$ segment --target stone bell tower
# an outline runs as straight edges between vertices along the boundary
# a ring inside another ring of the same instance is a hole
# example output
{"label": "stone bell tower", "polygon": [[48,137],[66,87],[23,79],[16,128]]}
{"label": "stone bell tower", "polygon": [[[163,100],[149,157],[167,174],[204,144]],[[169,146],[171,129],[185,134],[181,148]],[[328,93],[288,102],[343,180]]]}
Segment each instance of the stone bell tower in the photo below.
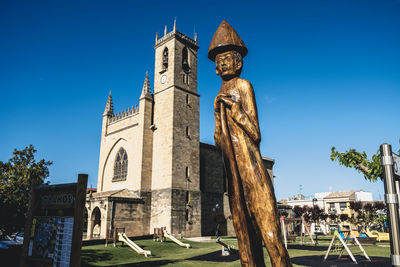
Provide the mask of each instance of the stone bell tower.
{"label": "stone bell tower", "polygon": [[150,232],[155,227],[167,226],[167,230],[177,235],[187,236],[201,236],[201,230],[200,157],[199,140],[199,96],[197,89],[197,38],[192,39],[176,30],[176,21],[170,33],[165,26],[164,35],[160,38],[156,35],[155,46],[154,97],[154,118],[152,128],[153,132],[153,158],[151,186],[152,191]]}

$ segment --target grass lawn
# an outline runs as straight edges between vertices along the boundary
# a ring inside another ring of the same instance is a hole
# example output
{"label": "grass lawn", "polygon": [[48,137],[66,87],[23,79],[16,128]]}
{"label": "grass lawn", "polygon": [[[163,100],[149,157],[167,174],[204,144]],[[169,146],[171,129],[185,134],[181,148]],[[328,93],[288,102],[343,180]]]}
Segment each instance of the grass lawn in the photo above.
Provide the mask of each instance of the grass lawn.
{"label": "grass lawn", "polygon": [[[127,246],[121,247],[120,242],[118,247],[108,246],[107,248],[103,245],[86,246],[82,248],[82,266],[122,266],[126,267],[131,266],[240,266],[238,255],[225,256],[221,256],[221,246],[213,242],[193,242],[182,240],[186,243],[190,243],[192,248],[187,249],[181,247],[170,241],[162,242],[155,242],[152,240],[138,240],[134,242],[144,249],[151,251],[153,256],[146,258],[142,255],[138,255]],[[323,258],[327,249],[331,236],[319,238],[320,244],[316,247],[310,244],[305,245],[301,245],[297,242],[288,245],[288,250],[294,266],[329,266],[333,265],[342,266],[353,265],[348,257],[344,257],[344,259],[337,260],[338,251],[331,253],[326,264],[322,262]],[[389,243],[380,243],[379,246],[364,245],[364,248],[371,259],[373,263],[368,263],[362,255],[361,251],[355,246],[349,247],[361,266],[390,266],[390,250]],[[223,239],[224,242],[237,248],[237,242],[235,238]],[[271,266],[269,260],[268,254],[264,248],[265,261],[267,266]],[[345,251],[344,255],[348,255]]]}

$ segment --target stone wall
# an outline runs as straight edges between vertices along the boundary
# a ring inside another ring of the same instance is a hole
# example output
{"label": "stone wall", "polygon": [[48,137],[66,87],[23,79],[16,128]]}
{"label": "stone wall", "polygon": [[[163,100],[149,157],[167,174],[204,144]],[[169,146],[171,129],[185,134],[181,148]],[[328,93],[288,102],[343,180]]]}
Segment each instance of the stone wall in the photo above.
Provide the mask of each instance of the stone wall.
{"label": "stone wall", "polygon": [[[217,225],[216,216],[223,214],[226,219],[231,215],[226,213],[225,207],[229,207],[229,203],[226,203],[228,199],[224,197],[226,184],[225,180],[224,169],[221,152],[216,149],[215,146],[203,143],[200,143],[200,184],[202,199],[201,207],[202,213],[201,226],[202,224],[201,234],[206,236],[211,235],[215,235]],[[219,226],[220,235],[225,235],[229,234],[227,224],[229,221],[228,219]]]}
{"label": "stone wall", "polygon": [[167,189],[152,190],[151,199],[151,206],[150,229],[151,234],[154,228],[166,227],[167,231],[171,231],[171,206],[172,202],[171,195],[171,188],[165,188]]}
{"label": "stone wall", "polygon": [[122,199],[120,200],[115,200],[113,206],[114,204],[114,214],[113,223],[114,228],[125,228],[125,233],[129,236],[141,236],[149,234],[148,228],[144,220],[145,218],[145,207],[144,209],[145,203],[142,201],[127,201]]}
{"label": "stone wall", "polygon": [[[189,190],[199,190],[200,171],[199,164],[199,101],[199,97],[195,95],[192,95],[179,89],[174,89],[174,119],[173,136],[174,140],[173,153],[173,162],[172,160],[173,171],[172,188],[177,188]],[[186,95],[191,95],[191,104],[186,104]],[[187,136],[186,129],[188,126],[189,132]],[[188,168],[188,175],[186,172],[186,168]]]}
{"label": "stone wall", "polygon": [[171,225],[171,234],[184,237],[192,237],[201,235],[201,193],[198,191],[191,191],[176,189],[172,189],[172,202]]}
{"label": "stone wall", "polygon": [[200,187],[202,192],[224,193],[226,184],[224,174],[224,169],[221,152],[216,149],[215,146],[204,143],[200,143]]}
{"label": "stone wall", "polygon": [[114,200],[114,216],[113,228],[125,228],[125,233],[129,236],[142,236],[151,234],[152,232],[150,229],[151,205],[151,192],[147,192],[141,191],[143,192],[134,192],[140,195],[141,199],[122,199],[124,198]]}
{"label": "stone wall", "polygon": [[153,229],[150,228],[151,214],[151,209],[152,193],[150,192],[141,191],[140,193],[140,197],[141,197],[144,203],[143,208],[143,217],[142,221],[144,226],[144,233],[147,234],[151,234],[153,233]]}
{"label": "stone wall", "polygon": [[[226,193],[226,183],[223,162],[221,152],[213,145],[204,143],[200,143],[200,183],[202,203],[201,206],[202,217],[201,222],[202,227],[201,231],[202,235],[215,235],[216,227],[217,223],[213,220],[218,213],[223,213],[226,221],[220,225],[220,235],[235,235],[229,205],[229,199]],[[263,162],[265,167],[272,180],[273,175],[272,168],[274,164],[274,160],[264,157],[263,158]]]}
{"label": "stone wall", "polygon": [[140,191],[151,191],[152,168],[153,152],[153,132],[151,126],[153,122],[153,99],[145,97],[140,99],[139,110],[142,115],[144,116],[140,116],[140,120],[139,124],[140,132],[139,136],[137,138],[140,140],[139,143],[142,147],[141,148],[140,155],[136,159],[141,161],[140,182],[141,182]]}
{"label": "stone wall", "polygon": [[[201,236],[215,236],[216,232],[218,221],[217,222],[218,215],[222,215],[227,216],[224,213],[224,193],[202,192],[202,205],[201,203],[202,210],[202,214],[201,223],[202,227]],[[227,224],[226,220],[219,224],[219,235],[227,235]]]}

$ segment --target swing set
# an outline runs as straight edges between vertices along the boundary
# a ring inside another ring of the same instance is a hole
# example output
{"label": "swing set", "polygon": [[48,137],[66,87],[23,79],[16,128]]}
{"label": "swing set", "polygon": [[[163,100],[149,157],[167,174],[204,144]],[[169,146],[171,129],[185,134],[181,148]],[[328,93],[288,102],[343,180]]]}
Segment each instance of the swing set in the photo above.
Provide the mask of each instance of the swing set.
{"label": "swing set", "polygon": [[[297,237],[300,237],[300,243],[302,246],[305,241],[306,236],[309,236],[313,245],[315,245],[315,242],[312,236],[310,226],[305,222],[304,218],[284,218],[283,215],[280,219],[281,225],[281,231],[283,235],[283,238],[286,249],[287,247],[287,243],[295,241]],[[296,232],[300,234],[301,235],[297,235]]]}
{"label": "swing set", "polygon": [[[330,252],[339,252],[339,254],[338,259],[342,257],[344,250],[346,250],[350,257],[352,261],[356,264],[358,264],[357,261],[352,253],[349,248],[347,244],[350,238],[355,241],[356,245],[358,245],[358,246],[366,259],[371,262],[370,258],[369,257],[363,248],[361,244],[355,235],[350,230],[346,230],[342,229],[343,230],[335,230],[335,231],[330,244],[326,253],[323,261],[325,262],[326,261],[328,257]],[[337,238],[339,241],[334,242]]]}

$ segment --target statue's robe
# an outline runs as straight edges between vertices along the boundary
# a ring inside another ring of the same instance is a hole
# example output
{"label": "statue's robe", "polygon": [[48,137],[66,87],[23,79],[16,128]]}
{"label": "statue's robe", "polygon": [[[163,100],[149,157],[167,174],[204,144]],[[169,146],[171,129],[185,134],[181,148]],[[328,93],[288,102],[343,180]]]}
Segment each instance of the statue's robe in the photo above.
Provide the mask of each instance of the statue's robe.
{"label": "statue's robe", "polygon": [[[222,149],[226,171],[229,200],[235,231],[238,238],[239,248],[242,266],[264,266],[261,242],[263,240],[270,255],[273,266],[291,266],[289,258],[280,238],[280,230],[276,210],[276,202],[272,182],[263,164],[259,148],[260,134],[254,91],[250,83],[243,79],[235,78],[223,86],[216,98],[216,110],[215,114],[216,126],[214,135],[216,146]],[[232,101],[238,103],[229,107],[217,99],[221,96],[228,96]],[[273,256],[277,260],[272,260]]]}

